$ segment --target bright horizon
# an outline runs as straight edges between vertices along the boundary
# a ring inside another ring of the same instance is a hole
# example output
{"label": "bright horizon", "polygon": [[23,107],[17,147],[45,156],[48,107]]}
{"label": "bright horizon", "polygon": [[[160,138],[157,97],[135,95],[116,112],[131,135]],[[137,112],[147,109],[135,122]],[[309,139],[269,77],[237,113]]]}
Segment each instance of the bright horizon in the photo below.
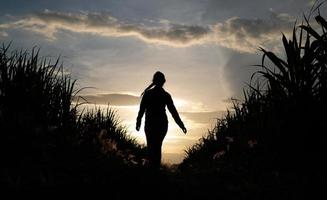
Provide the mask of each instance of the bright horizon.
{"label": "bright horizon", "polygon": [[[190,106],[188,101],[184,100],[176,99],[172,97],[175,105],[188,131],[186,135],[182,132],[171,116],[170,112],[166,108],[166,112],[169,122],[168,131],[163,144],[162,150],[163,156],[162,161],[165,163],[176,164],[181,162],[184,157],[184,152],[198,141],[202,136],[207,134],[207,132],[213,128],[217,119],[222,117],[225,111],[209,111],[198,109],[200,108]],[[126,128],[129,135],[136,139],[137,142],[141,144],[146,144],[146,140],[144,130],[144,124],[145,116],[143,116],[142,125],[140,131],[135,131],[136,119],[139,108],[139,105],[135,104],[135,105],[124,106],[108,106],[112,109],[117,112],[116,116],[122,126]],[[94,109],[95,106],[104,110],[108,108],[107,104],[90,104],[84,106],[89,109]],[[90,98],[86,95],[80,95],[86,97],[86,100]]]}

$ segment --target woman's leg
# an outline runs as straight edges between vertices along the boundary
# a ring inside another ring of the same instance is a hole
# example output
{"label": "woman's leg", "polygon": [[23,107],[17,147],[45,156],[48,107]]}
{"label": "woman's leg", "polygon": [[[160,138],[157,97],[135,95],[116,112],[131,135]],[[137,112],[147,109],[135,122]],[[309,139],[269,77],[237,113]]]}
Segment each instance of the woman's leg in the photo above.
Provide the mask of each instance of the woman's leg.
{"label": "woman's leg", "polygon": [[162,137],[157,137],[155,140],[155,142],[153,148],[153,166],[155,169],[159,169],[160,168],[161,160],[162,154],[161,156],[161,151],[163,139]]}
{"label": "woman's leg", "polygon": [[154,165],[155,159],[155,142],[153,137],[151,137],[152,133],[150,132],[146,132],[147,148],[147,154],[149,162],[149,166],[151,169]]}
{"label": "woman's leg", "polygon": [[151,168],[158,169],[160,168],[161,160],[161,149],[163,141],[164,138],[167,132],[167,128],[165,127],[160,127],[160,130],[159,128],[155,130],[156,129],[146,129],[147,148],[148,152],[149,160],[149,164]]}

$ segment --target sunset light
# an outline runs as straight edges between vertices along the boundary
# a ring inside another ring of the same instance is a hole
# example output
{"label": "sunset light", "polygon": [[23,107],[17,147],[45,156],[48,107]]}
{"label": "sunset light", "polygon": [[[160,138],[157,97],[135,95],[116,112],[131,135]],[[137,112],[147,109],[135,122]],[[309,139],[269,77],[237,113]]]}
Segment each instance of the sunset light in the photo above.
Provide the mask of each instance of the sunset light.
{"label": "sunset light", "polygon": [[317,194],[327,180],[325,163],[327,119],[327,0],[111,0],[54,0],[0,0],[0,181],[3,191],[8,191],[10,195],[28,191],[46,198],[58,193],[64,199],[70,191],[77,198],[78,194],[90,193],[96,199],[95,195],[103,193],[99,198],[118,199],[198,199],[254,199],[302,199],[307,188],[313,184],[316,191],[309,194],[309,199],[315,199],[311,194]]}

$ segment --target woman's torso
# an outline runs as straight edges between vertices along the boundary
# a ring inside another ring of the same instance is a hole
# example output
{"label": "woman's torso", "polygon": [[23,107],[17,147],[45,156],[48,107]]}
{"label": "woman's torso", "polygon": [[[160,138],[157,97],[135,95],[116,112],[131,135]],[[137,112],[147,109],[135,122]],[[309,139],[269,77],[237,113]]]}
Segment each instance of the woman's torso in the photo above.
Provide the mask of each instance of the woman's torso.
{"label": "woman's torso", "polygon": [[148,121],[149,122],[155,122],[160,123],[160,122],[164,124],[168,123],[166,112],[167,98],[168,100],[169,95],[163,88],[159,87],[155,87],[155,88],[149,90],[145,93],[144,98],[146,98],[146,108],[145,115],[146,125]]}

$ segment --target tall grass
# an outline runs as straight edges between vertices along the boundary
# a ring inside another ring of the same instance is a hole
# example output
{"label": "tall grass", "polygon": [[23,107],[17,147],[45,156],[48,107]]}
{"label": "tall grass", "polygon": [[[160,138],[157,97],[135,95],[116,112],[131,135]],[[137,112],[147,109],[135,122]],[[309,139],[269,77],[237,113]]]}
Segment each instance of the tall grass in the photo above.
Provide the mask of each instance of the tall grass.
{"label": "tall grass", "polygon": [[323,153],[326,149],[326,137],[324,131],[327,127],[326,115],[327,111],[326,97],[327,89],[326,77],[327,63],[327,34],[327,22],[320,14],[318,6],[315,26],[309,17],[304,17],[304,21],[301,25],[294,27],[291,38],[287,39],[285,35],[281,36],[284,49],[284,56],[280,56],[261,47],[262,61],[257,72],[253,74],[252,81],[244,91],[244,100],[233,100],[233,111],[229,111],[223,119],[219,119],[214,129],[205,136],[196,144],[187,150],[185,158],[180,168],[185,171],[216,171],[234,176],[246,178],[246,184],[270,184],[274,183],[275,188],[279,185],[294,189],[308,180],[307,177],[314,175],[318,177],[324,174]]}
{"label": "tall grass", "polygon": [[92,148],[100,148],[101,152],[110,157],[117,157],[123,160],[127,164],[138,165],[142,165],[143,159],[145,159],[146,150],[144,145],[138,144],[135,138],[131,137],[128,133],[125,127],[120,124],[117,116],[115,111],[109,107],[104,112],[100,108],[96,108],[88,111],[80,116],[78,120],[77,126],[80,140],[83,144]]}
{"label": "tall grass", "polygon": [[0,51],[0,148],[1,166],[0,171],[1,181],[6,185],[16,186],[33,185],[48,185],[78,183],[99,183],[111,181],[119,177],[119,171],[129,166],[140,166],[145,153],[144,147],[136,143],[135,139],[128,136],[125,128],[119,124],[115,112],[109,107],[106,112],[97,110],[80,113],[78,109],[79,102],[73,102],[73,99],[79,99],[77,96],[79,91],[75,87],[75,80],[65,73],[62,65],[59,65],[59,59],[54,62],[39,57],[39,50],[34,49],[30,52],[26,51],[11,51],[9,46],[3,45]]}
{"label": "tall grass", "polygon": [[67,141],[72,139],[75,119],[75,108],[71,107],[71,99],[73,95],[73,89],[75,82],[63,74],[63,70],[58,65],[58,60],[53,64],[44,59],[39,60],[39,51],[33,49],[31,53],[20,51],[10,52],[10,45],[1,47],[0,54],[0,114],[1,144],[2,152],[6,164],[11,165],[15,165],[9,167],[21,167],[26,164],[21,162],[41,162],[48,156],[44,153],[50,151],[59,145],[65,145]]}

